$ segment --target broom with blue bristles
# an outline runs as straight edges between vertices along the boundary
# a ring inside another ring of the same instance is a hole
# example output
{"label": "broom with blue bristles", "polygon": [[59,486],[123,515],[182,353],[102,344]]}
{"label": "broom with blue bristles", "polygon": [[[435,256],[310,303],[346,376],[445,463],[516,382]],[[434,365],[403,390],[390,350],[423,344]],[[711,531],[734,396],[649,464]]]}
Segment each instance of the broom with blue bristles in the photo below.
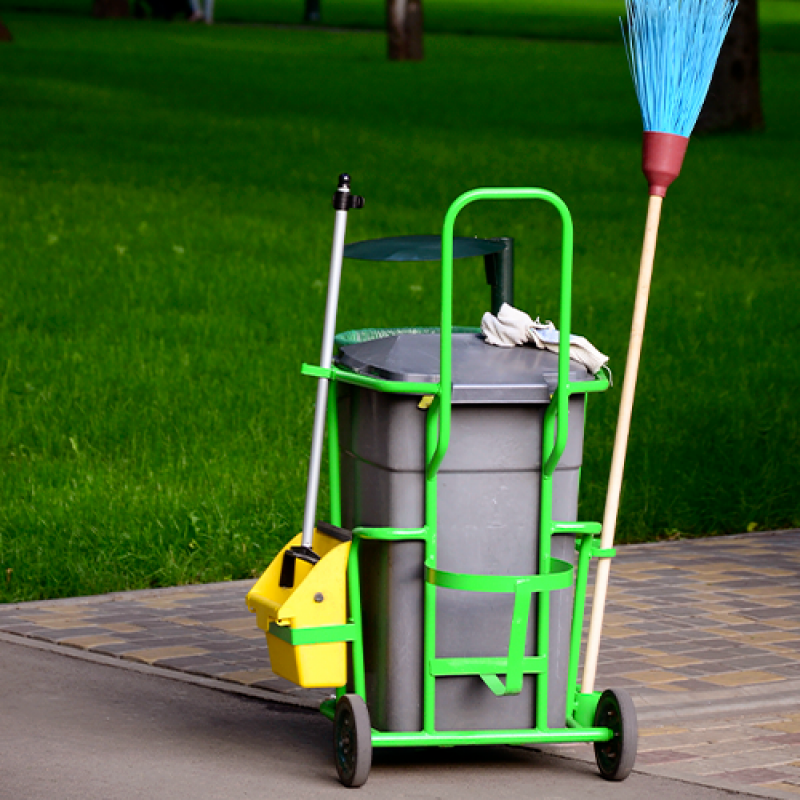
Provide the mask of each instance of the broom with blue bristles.
{"label": "broom with blue bristles", "polygon": [[[613,544],[653,267],[662,203],[668,188],[679,174],[691,134],[705,99],[719,53],[736,7],[736,0],[626,0],[627,25],[622,24],[623,39],[644,125],[642,167],[649,186],[649,202],[634,311],[602,530],[601,547],[609,550]],[[581,692],[587,694],[593,692],[610,566],[610,558],[599,559]]]}

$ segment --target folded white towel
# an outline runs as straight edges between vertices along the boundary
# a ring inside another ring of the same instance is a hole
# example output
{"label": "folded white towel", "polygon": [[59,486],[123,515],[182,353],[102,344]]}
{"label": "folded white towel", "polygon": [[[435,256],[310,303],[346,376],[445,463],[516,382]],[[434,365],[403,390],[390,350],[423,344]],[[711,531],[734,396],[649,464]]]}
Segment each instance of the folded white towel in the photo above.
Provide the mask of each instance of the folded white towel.
{"label": "folded white towel", "polygon": [[[504,303],[499,310],[497,317],[487,312],[482,318],[481,329],[489,344],[502,347],[511,347],[532,342],[536,347],[557,353],[559,349],[560,334],[551,321],[541,323],[538,317],[535,321],[526,313]],[[598,350],[584,336],[570,335],[570,359],[584,366],[591,374],[595,374],[607,364],[609,358]]]}

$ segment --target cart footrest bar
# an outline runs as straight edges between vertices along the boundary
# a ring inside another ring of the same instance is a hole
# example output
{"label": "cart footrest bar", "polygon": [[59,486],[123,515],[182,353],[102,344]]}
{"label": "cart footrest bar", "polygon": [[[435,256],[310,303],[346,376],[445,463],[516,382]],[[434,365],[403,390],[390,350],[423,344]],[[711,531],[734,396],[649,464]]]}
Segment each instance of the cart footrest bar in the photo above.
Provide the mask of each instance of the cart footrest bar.
{"label": "cart footrest bar", "polygon": [[480,745],[498,744],[513,745],[546,743],[602,742],[611,740],[612,733],[608,728],[586,728],[578,729],[538,730],[534,729],[518,730],[419,732],[382,732],[372,729],[372,747],[400,747]]}
{"label": "cart footrest bar", "polygon": [[[431,660],[429,670],[430,674],[435,677],[468,676],[481,676],[485,681],[485,676],[494,676],[507,674],[508,668],[508,657],[487,657],[485,658],[437,658]],[[536,674],[545,672],[547,668],[547,662],[544,657],[534,656],[529,656],[522,659],[522,674]]]}
{"label": "cart footrest bar", "polygon": [[356,625],[352,623],[340,625],[330,625],[302,628],[295,628],[279,625],[273,622],[269,627],[269,634],[293,646],[354,641],[356,634]]}

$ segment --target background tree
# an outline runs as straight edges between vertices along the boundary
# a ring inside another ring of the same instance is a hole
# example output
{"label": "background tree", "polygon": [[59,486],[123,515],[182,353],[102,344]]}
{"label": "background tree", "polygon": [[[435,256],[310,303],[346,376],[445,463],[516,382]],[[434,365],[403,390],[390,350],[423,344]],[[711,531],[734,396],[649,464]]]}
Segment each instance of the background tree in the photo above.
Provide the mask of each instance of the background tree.
{"label": "background tree", "polygon": [[423,48],[423,16],[421,0],[386,0],[386,11],[388,42],[388,55],[390,60],[422,60],[424,55]]}
{"label": "background tree", "polygon": [[695,128],[696,132],[710,132],[730,130],[758,130],[764,128],[764,121],[761,102],[758,9],[758,0],[740,0],[720,54],[707,98]]}
{"label": "background tree", "polygon": [[100,18],[125,18],[129,16],[129,5],[128,0],[94,0],[92,10],[93,16]]}
{"label": "background tree", "polygon": [[321,17],[320,0],[305,0],[304,17],[304,22],[316,22],[320,21]]}
{"label": "background tree", "polygon": [[0,22],[0,41],[12,41],[13,38],[9,30],[1,20]]}

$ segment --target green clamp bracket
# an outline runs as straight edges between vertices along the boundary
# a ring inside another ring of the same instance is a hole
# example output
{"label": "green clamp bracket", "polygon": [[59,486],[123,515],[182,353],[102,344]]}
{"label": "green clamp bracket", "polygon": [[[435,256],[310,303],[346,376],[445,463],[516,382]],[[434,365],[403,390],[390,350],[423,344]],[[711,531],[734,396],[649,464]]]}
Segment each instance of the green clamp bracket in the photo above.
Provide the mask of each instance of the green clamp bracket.
{"label": "green clamp bracket", "polygon": [[510,696],[515,696],[521,693],[522,687],[521,677],[523,673],[518,673],[517,681],[509,674],[504,685],[499,676],[492,674],[481,674],[480,677],[495,696],[499,697]]}
{"label": "green clamp bracket", "polygon": [[327,379],[330,380],[333,374],[333,370],[324,368],[320,366],[311,365],[304,363],[301,368],[301,374],[305,376]]}
{"label": "green clamp bracket", "polygon": [[578,727],[587,728],[593,727],[597,706],[601,695],[600,691],[584,694],[578,689],[573,699],[574,714],[573,715],[573,724]]}
{"label": "green clamp bracket", "polygon": [[[525,651],[532,595],[536,593],[547,593],[570,586],[573,580],[573,565],[551,557],[548,571],[541,574],[521,576],[492,576],[449,572],[433,567],[434,559],[430,558],[425,561],[427,582],[441,588],[472,592],[506,593],[515,594],[510,628],[508,657],[504,658],[486,658],[434,659],[429,668],[435,676],[462,674],[477,674],[496,697],[513,696],[522,693],[524,674],[547,671],[547,659],[542,657],[526,657]],[[505,673],[505,684],[499,677]]]}
{"label": "green clamp bracket", "polygon": [[602,530],[602,524],[593,522],[553,522],[553,534],[571,534],[581,539],[587,536],[591,537],[600,534]]}
{"label": "green clamp bracket", "polygon": [[576,535],[575,547],[579,552],[583,552],[585,547],[589,549],[589,557],[600,558],[611,558],[616,556],[616,548],[602,548],[600,542],[595,538],[601,534],[603,526],[599,523],[563,523],[554,523],[553,533],[568,533]]}
{"label": "green clamp bracket", "polygon": [[273,622],[269,627],[269,633],[279,639],[293,646],[297,646],[355,641],[356,633],[356,625],[352,623],[337,625],[330,625],[302,628],[295,628],[279,625]]}

